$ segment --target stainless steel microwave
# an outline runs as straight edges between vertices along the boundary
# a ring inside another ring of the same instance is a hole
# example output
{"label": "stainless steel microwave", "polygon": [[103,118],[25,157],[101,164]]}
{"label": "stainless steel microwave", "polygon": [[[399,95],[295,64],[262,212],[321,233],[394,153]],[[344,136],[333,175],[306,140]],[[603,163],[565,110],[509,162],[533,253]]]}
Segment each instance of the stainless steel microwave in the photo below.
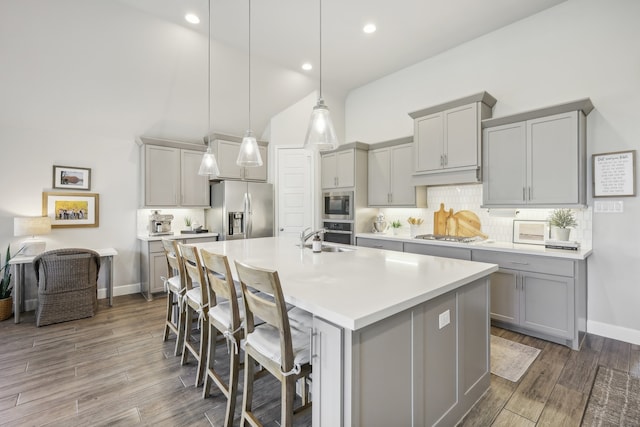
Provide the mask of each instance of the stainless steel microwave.
{"label": "stainless steel microwave", "polygon": [[353,191],[348,191],[344,192],[323,192],[323,219],[330,219],[353,220],[353,199],[354,195]]}

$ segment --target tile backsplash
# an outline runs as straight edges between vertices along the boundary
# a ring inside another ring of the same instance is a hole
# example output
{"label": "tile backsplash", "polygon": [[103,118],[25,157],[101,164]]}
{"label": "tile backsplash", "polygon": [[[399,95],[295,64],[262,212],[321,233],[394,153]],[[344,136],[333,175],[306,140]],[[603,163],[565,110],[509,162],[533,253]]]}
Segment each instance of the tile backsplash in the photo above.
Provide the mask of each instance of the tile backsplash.
{"label": "tile backsplash", "polygon": [[[384,213],[387,221],[400,220],[403,225],[400,230],[400,234],[409,234],[409,229],[406,219],[410,216],[424,218],[420,233],[433,233],[433,213],[440,209],[440,203],[444,203],[446,211],[452,208],[455,212],[462,210],[470,210],[477,214],[481,222],[483,232],[496,241],[512,242],[513,233],[513,220],[547,220],[553,209],[491,209],[481,208],[482,200],[482,184],[471,184],[467,185],[432,187],[427,188],[427,208],[381,208],[380,212]],[[570,240],[576,240],[586,247],[592,247],[592,208],[574,209],[578,226],[571,230]]]}

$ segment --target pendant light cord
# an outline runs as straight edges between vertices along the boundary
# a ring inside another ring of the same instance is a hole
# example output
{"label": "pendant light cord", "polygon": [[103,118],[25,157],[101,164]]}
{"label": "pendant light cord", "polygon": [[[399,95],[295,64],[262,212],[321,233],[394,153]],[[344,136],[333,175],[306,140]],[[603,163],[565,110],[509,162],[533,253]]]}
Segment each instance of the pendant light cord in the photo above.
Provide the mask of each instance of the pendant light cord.
{"label": "pendant light cord", "polygon": [[251,0],[248,0],[249,9],[248,14],[249,14],[248,21],[248,33],[249,37],[248,46],[248,51],[249,55],[248,62],[249,63],[248,78],[249,82],[248,87],[248,104],[249,122],[249,126],[248,130],[251,131],[251,72]]}
{"label": "pendant light cord", "polygon": [[319,0],[319,98],[322,99],[322,0]]}
{"label": "pendant light cord", "polygon": [[211,1],[213,0],[208,0],[208,57],[208,102],[208,125],[207,134],[208,148],[212,147],[211,146],[211,30],[212,26],[211,21]]}

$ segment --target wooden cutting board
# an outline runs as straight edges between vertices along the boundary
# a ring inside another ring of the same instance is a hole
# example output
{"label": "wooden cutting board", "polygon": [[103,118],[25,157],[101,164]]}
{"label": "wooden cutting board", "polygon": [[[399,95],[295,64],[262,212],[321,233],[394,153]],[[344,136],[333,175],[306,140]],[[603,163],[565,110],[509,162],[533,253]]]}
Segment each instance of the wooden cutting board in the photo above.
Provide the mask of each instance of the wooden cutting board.
{"label": "wooden cutting board", "polygon": [[438,235],[444,235],[446,232],[446,227],[447,219],[450,214],[450,212],[445,211],[444,203],[440,203],[440,210],[434,212],[434,227],[433,234]]}
{"label": "wooden cutting board", "polygon": [[474,212],[466,210],[462,210],[454,214],[454,217],[457,221],[457,235],[464,237],[474,237],[479,236],[485,239],[489,237],[481,231],[481,224],[478,216]]}

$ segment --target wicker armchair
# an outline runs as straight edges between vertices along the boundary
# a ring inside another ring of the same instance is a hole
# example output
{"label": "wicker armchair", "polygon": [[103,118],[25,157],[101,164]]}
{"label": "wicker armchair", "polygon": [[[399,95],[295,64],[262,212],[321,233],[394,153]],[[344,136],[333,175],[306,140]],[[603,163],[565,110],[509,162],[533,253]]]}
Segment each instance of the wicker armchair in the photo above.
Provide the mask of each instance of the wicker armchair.
{"label": "wicker armchair", "polygon": [[100,265],[100,255],[94,251],[86,249],[73,248],[47,251],[36,257],[33,263],[38,284],[38,306],[36,312],[36,325],[40,326],[88,317],[92,317],[97,309],[97,281]]}

